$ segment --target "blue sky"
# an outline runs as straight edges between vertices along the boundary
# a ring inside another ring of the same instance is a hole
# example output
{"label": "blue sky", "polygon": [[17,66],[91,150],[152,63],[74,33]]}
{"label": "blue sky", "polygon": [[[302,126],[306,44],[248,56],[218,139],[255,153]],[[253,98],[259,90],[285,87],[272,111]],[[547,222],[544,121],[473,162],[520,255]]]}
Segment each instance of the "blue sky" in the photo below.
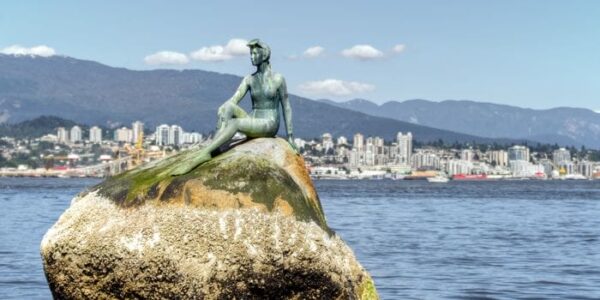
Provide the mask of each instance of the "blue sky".
{"label": "blue sky", "polygon": [[113,66],[141,70],[161,68],[200,69],[242,75],[252,72],[249,57],[236,39],[246,40],[258,37],[271,45],[273,69],[284,74],[291,92],[312,98],[325,98],[337,100],[364,98],[380,103],[390,100],[423,99],[438,101],[449,99],[466,99],[535,108],[570,106],[600,110],[600,1],[519,1],[211,1],[98,1],[92,4],[84,1],[13,1],[0,9],[0,50],[6,53],[31,50],[35,46],[43,45],[42,54],[57,54],[92,60]]}

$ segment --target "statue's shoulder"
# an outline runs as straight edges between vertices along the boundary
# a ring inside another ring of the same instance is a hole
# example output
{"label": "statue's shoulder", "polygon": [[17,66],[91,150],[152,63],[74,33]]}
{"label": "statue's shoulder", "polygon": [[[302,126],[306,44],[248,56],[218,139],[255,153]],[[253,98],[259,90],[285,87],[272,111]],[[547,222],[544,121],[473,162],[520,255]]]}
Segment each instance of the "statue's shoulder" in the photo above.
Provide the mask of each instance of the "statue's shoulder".
{"label": "statue's shoulder", "polygon": [[253,79],[255,74],[255,73],[251,74],[250,74],[243,77],[242,82],[245,82],[249,84]]}
{"label": "statue's shoulder", "polygon": [[284,77],[281,73],[275,72],[273,72],[273,75],[272,75],[275,82],[280,83],[281,83],[285,82],[285,78]]}

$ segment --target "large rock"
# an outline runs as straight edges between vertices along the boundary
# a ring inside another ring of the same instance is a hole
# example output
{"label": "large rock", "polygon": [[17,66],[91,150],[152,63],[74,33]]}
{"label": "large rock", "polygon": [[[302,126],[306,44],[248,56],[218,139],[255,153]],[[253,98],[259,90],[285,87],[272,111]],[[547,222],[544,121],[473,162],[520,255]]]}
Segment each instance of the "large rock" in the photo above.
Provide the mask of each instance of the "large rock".
{"label": "large rock", "polygon": [[188,151],[125,173],[109,180],[76,197],[69,208],[45,235],[41,247],[45,273],[54,298],[69,299],[141,298],[162,299],[192,298],[197,299],[269,299],[374,299],[378,297],[372,279],[357,261],[349,247],[328,228],[318,196],[306,171],[302,157],[295,154],[283,139],[264,138],[252,140],[238,146],[183,176],[171,177],[169,171],[196,153]]}

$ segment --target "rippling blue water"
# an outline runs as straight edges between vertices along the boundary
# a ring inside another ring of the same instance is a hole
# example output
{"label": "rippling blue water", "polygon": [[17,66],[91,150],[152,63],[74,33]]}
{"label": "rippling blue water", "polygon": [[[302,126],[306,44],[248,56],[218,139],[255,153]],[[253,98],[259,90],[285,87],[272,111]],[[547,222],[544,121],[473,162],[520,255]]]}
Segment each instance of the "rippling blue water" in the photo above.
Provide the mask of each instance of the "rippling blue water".
{"label": "rippling blue water", "polygon": [[[600,181],[573,181],[451,182],[446,185],[415,181],[316,181],[316,185],[330,226],[350,245],[361,262],[373,276],[380,295],[385,299],[600,299]],[[51,297],[42,271],[39,246],[42,236],[68,206],[73,195],[99,181],[83,179],[0,179],[0,299],[46,299]]]}

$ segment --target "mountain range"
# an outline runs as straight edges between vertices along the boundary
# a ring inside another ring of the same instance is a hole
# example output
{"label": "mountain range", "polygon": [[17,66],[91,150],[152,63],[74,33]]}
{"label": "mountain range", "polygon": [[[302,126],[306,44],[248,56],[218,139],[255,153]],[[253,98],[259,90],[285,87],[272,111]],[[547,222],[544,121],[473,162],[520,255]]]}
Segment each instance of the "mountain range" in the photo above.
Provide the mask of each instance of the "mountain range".
{"label": "mountain range", "polygon": [[[83,124],[110,127],[127,125],[136,120],[142,120],[148,128],[162,124],[179,124],[187,131],[211,132],[215,128],[217,108],[234,93],[242,78],[238,76],[198,70],[154,70],[140,71],[112,67],[95,62],[62,56],[41,57],[37,56],[17,56],[0,54],[0,122],[13,124],[46,115],[51,115]],[[290,99],[293,109],[294,134],[306,138],[316,137],[325,132],[350,137],[359,132],[367,136],[380,136],[388,140],[394,140],[397,132],[411,132],[417,141],[425,142],[443,140],[448,143],[459,142],[494,143],[505,144],[520,143],[526,140],[567,145],[579,145],[600,146],[600,114],[581,109],[561,108],[545,111],[539,111],[501,105],[464,101],[445,101],[440,103],[422,100],[414,100],[402,102],[390,102],[378,105],[366,100],[353,100],[348,102],[316,101],[291,94]],[[248,96],[241,103],[246,109],[250,109],[250,100]]]}
{"label": "mountain range", "polygon": [[[60,56],[47,57],[0,55],[0,122],[13,124],[45,115],[52,115],[84,124],[111,127],[127,125],[136,120],[144,121],[148,128],[164,123],[181,125],[186,131],[210,132],[215,128],[217,108],[234,93],[242,78],[238,76],[198,70],[160,70],[138,71],[112,67],[95,62]],[[513,143],[520,141],[505,139],[494,139],[459,133],[371,115],[290,94],[293,111],[294,132],[297,137],[312,138],[328,131],[335,136],[343,135],[350,137],[355,133],[360,132],[367,136],[379,136],[392,141],[399,131],[412,133],[416,140],[424,142],[442,139],[446,142]],[[249,110],[250,100],[248,96],[242,102],[242,106]]]}
{"label": "mountain range", "polygon": [[356,99],[344,102],[336,102],[328,100],[320,100],[321,102],[340,107],[369,114],[436,128],[442,128],[453,131],[484,137],[523,139],[546,143],[577,146],[582,145],[595,148],[600,148],[600,114],[588,109],[563,107],[539,110],[496,104],[462,100],[449,100],[438,102],[423,100],[391,101],[379,105],[370,101],[362,99]]}

